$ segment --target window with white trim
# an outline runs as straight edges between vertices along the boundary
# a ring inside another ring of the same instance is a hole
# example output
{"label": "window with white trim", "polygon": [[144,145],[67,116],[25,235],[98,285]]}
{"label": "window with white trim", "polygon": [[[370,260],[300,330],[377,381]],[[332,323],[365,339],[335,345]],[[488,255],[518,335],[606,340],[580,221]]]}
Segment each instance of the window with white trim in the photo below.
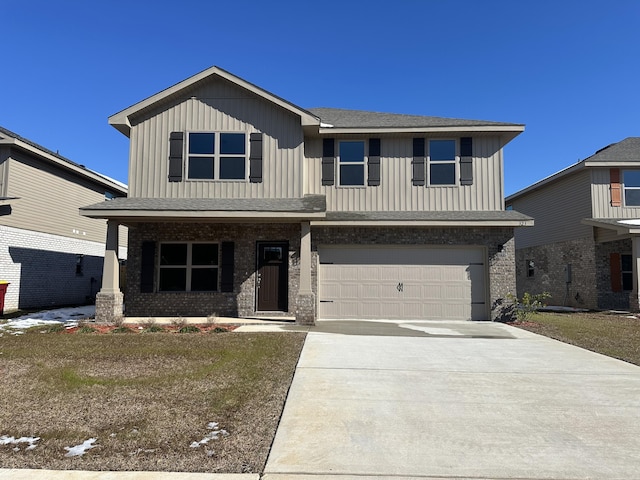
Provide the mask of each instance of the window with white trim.
{"label": "window with white trim", "polygon": [[189,132],[188,137],[188,155],[187,178],[198,180],[246,180],[247,149],[245,133],[229,132]]}
{"label": "window with white trim", "polygon": [[338,181],[340,186],[365,186],[365,141],[339,141],[339,156],[338,167],[339,177]]}
{"label": "window with white trim", "polygon": [[624,198],[624,202],[625,206],[640,206],[640,170],[623,170],[623,174]]}
{"label": "window with white trim", "polygon": [[219,245],[215,243],[161,243],[159,258],[159,277],[158,290],[167,292],[174,291],[218,291],[219,263]]}
{"label": "window with white trim", "polygon": [[456,162],[457,158],[456,145],[456,140],[436,139],[438,140],[429,140],[428,163],[428,185],[456,185]]}

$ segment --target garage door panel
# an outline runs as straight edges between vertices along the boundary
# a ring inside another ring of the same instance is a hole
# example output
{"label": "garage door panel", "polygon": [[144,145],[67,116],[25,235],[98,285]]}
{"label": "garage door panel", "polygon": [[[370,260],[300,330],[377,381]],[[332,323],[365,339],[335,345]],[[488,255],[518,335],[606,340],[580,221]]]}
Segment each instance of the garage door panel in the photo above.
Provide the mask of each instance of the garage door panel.
{"label": "garage door panel", "polygon": [[405,319],[486,319],[487,312],[484,300],[486,298],[484,253],[482,248],[402,248],[392,247],[355,249],[351,248],[321,248],[319,253],[321,262],[319,274],[320,318]]}

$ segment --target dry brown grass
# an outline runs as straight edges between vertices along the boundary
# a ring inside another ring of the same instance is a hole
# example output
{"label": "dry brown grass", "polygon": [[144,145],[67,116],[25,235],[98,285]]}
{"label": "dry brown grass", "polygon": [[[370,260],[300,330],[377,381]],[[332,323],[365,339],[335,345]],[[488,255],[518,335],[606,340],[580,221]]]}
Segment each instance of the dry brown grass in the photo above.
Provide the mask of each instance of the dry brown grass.
{"label": "dry brown grass", "polygon": [[514,325],[546,336],[631,363],[640,365],[640,319],[634,315],[611,312],[563,313],[549,313],[545,312],[532,315],[529,321]]}
{"label": "dry brown grass", "polygon": [[[42,437],[33,450],[25,451],[26,444],[0,446],[0,467],[105,470],[145,470],[236,473],[262,472],[304,339],[304,334],[292,333],[152,334],[112,335],[33,333],[18,336],[4,334],[0,340],[0,435]],[[214,421],[229,434],[198,448],[190,448],[191,442],[200,442],[210,431],[206,425]],[[96,446],[80,457],[65,458],[65,448],[77,445],[90,438],[97,438]]]}

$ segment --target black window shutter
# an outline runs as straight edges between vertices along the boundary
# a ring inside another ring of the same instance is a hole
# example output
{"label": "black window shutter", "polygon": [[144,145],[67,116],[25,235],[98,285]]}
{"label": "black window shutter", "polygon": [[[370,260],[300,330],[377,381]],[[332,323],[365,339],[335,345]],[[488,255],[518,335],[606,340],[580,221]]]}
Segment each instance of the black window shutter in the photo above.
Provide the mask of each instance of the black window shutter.
{"label": "black window shutter", "polygon": [[169,161],[169,172],[168,176],[169,182],[178,182],[182,181],[183,173],[183,146],[184,132],[170,132]]}
{"label": "black window shutter", "polygon": [[233,292],[234,286],[234,242],[222,242],[221,247],[221,275],[220,288],[221,292]]}
{"label": "black window shutter", "polygon": [[460,140],[460,185],[473,185],[473,151],[472,137],[462,137]]}
{"label": "black window shutter", "polygon": [[381,149],[380,144],[380,138],[370,138],[369,141],[368,170],[368,185],[373,186],[380,186],[380,153]]}
{"label": "black window shutter", "polygon": [[142,243],[141,254],[141,267],[140,290],[141,293],[152,293],[154,290],[155,253],[156,243],[152,241],[145,241]]}
{"label": "black window shutter", "polygon": [[420,186],[425,185],[425,138],[414,138],[413,142],[412,179],[413,186]]}
{"label": "black window shutter", "polygon": [[325,138],[323,141],[322,172],[322,185],[334,185],[335,171],[335,142],[333,138]]}
{"label": "black window shutter", "polygon": [[262,183],[263,179],[263,140],[262,133],[250,133],[250,155],[249,159],[250,169],[250,173],[249,178],[251,183]]}

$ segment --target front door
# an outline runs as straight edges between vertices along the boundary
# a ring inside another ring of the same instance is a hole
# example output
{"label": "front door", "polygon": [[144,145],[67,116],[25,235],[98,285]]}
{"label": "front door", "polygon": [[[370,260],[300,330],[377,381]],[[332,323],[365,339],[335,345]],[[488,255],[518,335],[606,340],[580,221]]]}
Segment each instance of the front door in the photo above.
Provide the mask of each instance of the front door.
{"label": "front door", "polygon": [[257,247],[256,302],[258,311],[288,311],[288,242],[258,242]]}

